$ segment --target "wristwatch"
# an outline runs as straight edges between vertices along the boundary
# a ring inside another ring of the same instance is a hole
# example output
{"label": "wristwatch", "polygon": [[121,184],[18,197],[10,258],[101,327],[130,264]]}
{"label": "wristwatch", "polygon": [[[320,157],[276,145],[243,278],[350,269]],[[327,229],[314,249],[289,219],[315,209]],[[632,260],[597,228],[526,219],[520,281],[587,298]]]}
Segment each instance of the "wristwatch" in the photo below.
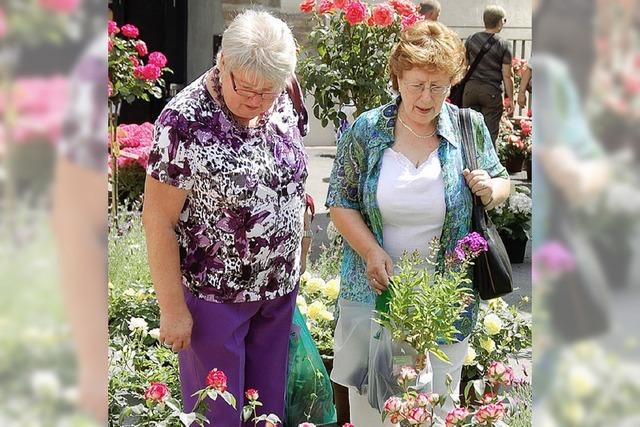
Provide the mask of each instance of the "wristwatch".
{"label": "wristwatch", "polygon": [[302,234],[302,238],[313,238],[313,233],[311,229],[306,229],[308,230],[304,230]]}

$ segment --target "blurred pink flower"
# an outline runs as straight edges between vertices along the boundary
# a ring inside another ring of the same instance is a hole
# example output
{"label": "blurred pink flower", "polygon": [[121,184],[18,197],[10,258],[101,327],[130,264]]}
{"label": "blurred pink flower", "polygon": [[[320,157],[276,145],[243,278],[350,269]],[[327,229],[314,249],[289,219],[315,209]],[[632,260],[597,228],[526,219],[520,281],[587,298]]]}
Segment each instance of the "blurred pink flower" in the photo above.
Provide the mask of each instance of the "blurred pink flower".
{"label": "blurred pink flower", "polygon": [[316,427],[316,425],[312,423],[308,422],[304,422],[304,423],[299,424],[298,427]]}
{"label": "blurred pink flower", "polygon": [[135,45],[135,47],[139,55],[142,57],[146,56],[148,53],[147,47],[145,42],[141,40],[138,40]]}
{"label": "blurred pink flower", "polygon": [[149,54],[148,63],[156,66],[161,69],[165,67],[167,63],[167,59],[165,55],[163,53],[159,52],[151,52],[153,53]]}
{"label": "blurred pink flower", "polygon": [[398,14],[404,17],[408,17],[417,14],[417,9],[414,3],[406,0],[390,0],[389,3],[395,10]]}
{"label": "blurred pink flower", "polygon": [[345,9],[345,8],[348,4],[350,0],[334,0],[333,2],[334,6],[338,9]]}
{"label": "blurred pink flower", "polygon": [[116,22],[112,20],[108,21],[108,34],[111,35],[119,33],[120,31],[119,27],[118,27]]}
{"label": "blurred pink flower", "polygon": [[77,9],[80,2],[80,0],[39,0],[40,6],[44,9],[51,10],[57,12],[64,13],[68,13],[72,12]]}
{"label": "blurred pink flower", "polygon": [[154,125],[148,122],[146,122],[140,125],[136,124],[129,124],[119,125],[116,132],[116,138],[120,148],[121,154],[118,158],[118,166],[121,167],[133,164],[137,164],[146,169],[148,162],[149,155],[153,142]]}
{"label": "blurred pink flower", "polygon": [[316,5],[316,4],[315,0],[303,0],[299,5],[299,10],[304,13],[308,13],[312,12]]}
{"label": "blurred pink flower", "polygon": [[335,9],[335,6],[332,0],[322,0],[319,6],[319,11],[321,14],[325,13],[329,13]]}
{"label": "blurred pink flower", "polygon": [[110,37],[108,40],[108,52],[111,52],[114,46],[113,40]]}
{"label": "blurred pink flower", "polygon": [[353,26],[366,21],[369,15],[367,5],[359,0],[352,0],[346,7],[345,14],[345,18],[350,25]]}
{"label": "blurred pink flower", "polygon": [[409,15],[404,17],[402,20],[402,30],[404,30],[409,27],[415,24],[424,20],[424,16],[420,15],[421,16],[417,15],[413,14],[414,15]]}
{"label": "blurred pink flower", "polygon": [[532,264],[532,277],[534,281],[538,281],[540,274],[553,277],[575,270],[576,265],[575,258],[568,248],[558,241],[549,241],[536,250],[533,255]]}
{"label": "blurred pink flower", "polygon": [[459,407],[454,409],[448,413],[445,419],[445,427],[456,427],[463,426],[466,419],[470,414],[468,409],[463,407]]}
{"label": "blurred pink flower", "polygon": [[394,10],[392,6],[387,3],[381,3],[374,6],[372,12],[372,16],[373,22],[377,25],[381,27],[386,27],[394,23]]}
{"label": "blurred pink flower", "polygon": [[144,80],[151,81],[157,80],[161,76],[161,72],[160,68],[155,65],[151,63],[143,66],[137,66],[134,71],[135,76]]}
{"label": "blurred pink flower", "polygon": [[145,400],[151,400],[157,402],[162,402],[166,400],[169,396],[169,390],[167,385],[163,383],[157,382],[153,382],[146,391],[144,395]]}
{"label": "blurred pink flower", "polygon": [[131,24],[127,24],[123,26],[122,26],[121,30],[123,35],[126,37],[130,38],[134,38],[138,37],[139,33],[139,29],[135,26]]}

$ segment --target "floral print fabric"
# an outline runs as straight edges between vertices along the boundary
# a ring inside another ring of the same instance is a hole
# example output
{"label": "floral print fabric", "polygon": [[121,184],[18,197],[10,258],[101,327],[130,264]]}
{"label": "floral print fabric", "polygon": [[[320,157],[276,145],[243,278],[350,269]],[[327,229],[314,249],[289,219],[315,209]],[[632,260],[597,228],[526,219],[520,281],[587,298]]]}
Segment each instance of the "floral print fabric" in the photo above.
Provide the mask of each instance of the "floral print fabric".
{"label": "floral print fabric", "polygon": [[[357,209],[378,242],[382,247],[382,220],[376,199],[378,181],[384,150],[394,145],[394,130],[400,97],[393,102],[362,114],[342,136],[338,143],[336,158],[331,175],[326,206]],[[445,102],[439,117],[437,131],[441,141],[438,150],[444,182],[446,211],[440,243],[439,268],[444,268],[444,254],[454,250],[457,242],[469,233],[471,224],[472,197],[462,173],[465,166],[457,106]],[[343,250],[343,261],[341,269],[341,284],[340,299],[374,305],[376,296],[369,285],[365,273],[366,266],[363,259],[345,242]],[[475,135],[479,168],[486,170],[490,176],[508,178],[508,173],[499,161],[483,119],[480,113],[472,111],[473,126]],[[456,338],[460,341],[471,333],[477,315],[478,297],[469,305],[457,327],[460,332]]]}
{"label": "floral print fabric", "polygon": [[[154,144],[149,157],[148,174],[159,181],[189,191],[176,228],[184,284],[199,298],[218,303],[256,301],[273,299],[293,291],[298,283],[300,247],[304,201],[304,186],[307,175],[307,161],[296,114],[289,96],[284,92],[275,100],[272,107],[253,128],[243,127],[235,121],[223,102],[211,96],[206,86],[207,72],[171,100],[155,123]],[[215,92],[220,93],[218,70],[212,69]]]}

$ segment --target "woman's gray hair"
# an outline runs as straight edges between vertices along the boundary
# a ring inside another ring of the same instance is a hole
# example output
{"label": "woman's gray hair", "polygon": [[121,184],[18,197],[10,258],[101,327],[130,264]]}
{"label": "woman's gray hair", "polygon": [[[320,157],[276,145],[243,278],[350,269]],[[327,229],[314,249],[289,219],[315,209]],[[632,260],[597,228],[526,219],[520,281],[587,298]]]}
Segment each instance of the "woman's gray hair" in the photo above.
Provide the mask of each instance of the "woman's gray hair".
{"label": "woman's gray hair", "polygon": [[220,62],[220,54],[224,55],[225,66],[232,70],[242,69],[253,74],[280,89],[284,88],[289,77],[294,73],[297,61],[296,52],[296,44],[291,30],[285,22],[264,11],[248,10],[236,16],[224,33],[222,38],[221,49],[217,56]]}

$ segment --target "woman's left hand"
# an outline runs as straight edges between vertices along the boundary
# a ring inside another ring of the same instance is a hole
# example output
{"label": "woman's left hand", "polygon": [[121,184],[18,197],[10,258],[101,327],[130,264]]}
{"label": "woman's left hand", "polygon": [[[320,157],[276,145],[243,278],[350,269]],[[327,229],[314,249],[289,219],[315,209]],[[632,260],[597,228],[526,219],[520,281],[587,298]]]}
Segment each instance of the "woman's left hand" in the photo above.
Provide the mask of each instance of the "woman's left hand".
{"label": "woman's left hand", "polygon": [[463,174],[468,185],[473,194],[480,197],[482,202],[485,206],[490,204],[493,199],[494,190],[493,181],[489,174],[485,170],[479,169],[471,171],[464,169]]}

